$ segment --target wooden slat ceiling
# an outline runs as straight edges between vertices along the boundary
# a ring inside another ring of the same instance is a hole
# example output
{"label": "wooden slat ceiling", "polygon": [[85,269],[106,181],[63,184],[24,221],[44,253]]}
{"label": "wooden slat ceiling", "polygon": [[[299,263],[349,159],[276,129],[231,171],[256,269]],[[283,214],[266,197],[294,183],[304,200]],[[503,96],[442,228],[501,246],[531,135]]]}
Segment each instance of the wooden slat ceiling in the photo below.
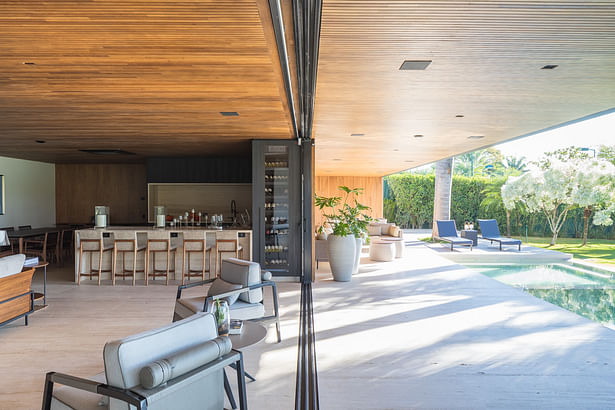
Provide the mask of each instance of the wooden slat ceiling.
{"label": "wooden slat ceiling", "polygon": [[[315,117],[316,165],[317,175],[384,175],[492,144],[601,111],[615,107],[615,1],[380,1],[324,0]],[[433,60],[425,71],[399,71],[403,60]],[[555,70],[540,70],[545,64],[558,64]],[[481,134],[484,139],[467,139]],[[419,133],[425,138],[413,138]]]}
{"label": "wooden slat ceiling", "polygon": [[[291,131],[271,29],[262,23],[259,11],[268,10],[264,0],[159,1],[137,0],[107,1],[0,1],[0,155],[53,162],[101,161],[100,157],[78,152],[83,148],[125,149],[139,156],[114,157],[111,161],[135,161],[147,156],[216,155],[235,153],[249,153],[249,140],[253,138],[291,138]],[[239,111],[240,117],[222,117],[221,111]],[[34,140],[44,140],[46,144],[37,144]]]}

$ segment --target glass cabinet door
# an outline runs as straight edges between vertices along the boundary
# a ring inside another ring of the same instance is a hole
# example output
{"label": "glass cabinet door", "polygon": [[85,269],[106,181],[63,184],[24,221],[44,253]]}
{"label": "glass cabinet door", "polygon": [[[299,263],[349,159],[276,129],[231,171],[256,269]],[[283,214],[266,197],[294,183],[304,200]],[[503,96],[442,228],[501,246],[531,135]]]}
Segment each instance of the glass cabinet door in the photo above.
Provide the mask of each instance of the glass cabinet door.
{"label": "glass cabinet door", "polygon": [[264,235],[264,269],[289,271],[289,199],[289,163],[288,146],[282,145],[277,146],[269,145],[265,148],[264,157]]}
{"label": "glass cabinet door", "polygon": [[299,149],[295,142],[289,141],[253,140],[252,174],[253,184],[253,220],[254,260],[260,263],[262,268],[269,271],[275,276],[300,276],[300,268],[298,264],[301,255],[300,216]]}

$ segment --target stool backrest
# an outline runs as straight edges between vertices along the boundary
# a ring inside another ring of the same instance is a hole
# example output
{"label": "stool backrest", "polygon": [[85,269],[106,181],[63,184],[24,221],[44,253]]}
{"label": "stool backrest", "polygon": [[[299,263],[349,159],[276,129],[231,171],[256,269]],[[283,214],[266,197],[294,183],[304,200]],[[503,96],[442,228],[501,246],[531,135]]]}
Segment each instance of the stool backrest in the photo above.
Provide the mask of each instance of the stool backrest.
{"label": "stool backrest", "polygon": [[134,251],[135,247],[137,236],[135,231],[129,230],[118,230],[114,232],[114,244],[115,248],[121,251]]}
{"label": "stool backrest", "polygon": [[238,248],[238,233],[235,231],[222,231],[220,232],[216,232],[216,246],[218,250],[229,251],[236,251]]}
{"label": "stool backrest", "polygon": [[[183,230],[182,235],[184,243],[183,242],[184,249],[198,251],[206,249],[207,246],[206,241],[206,232],[202,230],[193,230],[195,231]],[[197,241],[203,241],[201,242],[195,242]]]}
{"label": "stool backrest", "polygon": [[103,238],[103,231],[91,230],[81,230],[77,236],[79,250],[80,249],[87,251],[95,251],[100,250],[100,242]]}
{"label": "stool backrest", "polygon": [[170,231],[161,230],[159,231],[147,231],[147,239],[150,250],[168,250],[170,247],[170,242],[171,240],[170,235]]}

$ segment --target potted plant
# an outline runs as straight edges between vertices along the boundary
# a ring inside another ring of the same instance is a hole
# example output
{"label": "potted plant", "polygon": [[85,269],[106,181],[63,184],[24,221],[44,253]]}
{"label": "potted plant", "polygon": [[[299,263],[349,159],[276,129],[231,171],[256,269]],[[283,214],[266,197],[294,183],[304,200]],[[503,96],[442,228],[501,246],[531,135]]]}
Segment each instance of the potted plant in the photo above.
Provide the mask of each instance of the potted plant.
{"label": "potted plant", "polygon": [[[367,206],[363,205],[355,198],[361,193],[363,188],[356,188],[352,189],[345,186],[338,186],[345,194],[342,202],[342,197],[327,197],[315,196],[315,205],[322,211],[327,224],[332,227],[333,231],[327,238],[327,247],[330,265],[334,280],[339,281],[350,281],[352,274],[358,270],[362,241],[362,237],[367,230],[367,225],[371,219],[365,212],[371,209]],[[323,211],[326,207],[329,211]]]}

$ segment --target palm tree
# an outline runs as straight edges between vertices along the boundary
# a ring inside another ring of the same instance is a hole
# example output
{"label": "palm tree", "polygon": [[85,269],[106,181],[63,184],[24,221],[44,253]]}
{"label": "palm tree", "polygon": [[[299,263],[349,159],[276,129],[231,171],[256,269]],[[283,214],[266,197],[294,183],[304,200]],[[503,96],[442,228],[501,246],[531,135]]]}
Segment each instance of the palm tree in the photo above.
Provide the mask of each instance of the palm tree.
{"label": "palm tree", "polygon": [[436,162],[436,170],[434,192],[433,226],[432,233],[432,237],[435,237],[439,235],[437,228],[436,220],[446,220],[450,219],[450,212],[453,166],[453,158],[449,158]]}
{"label": "palm tree", "polygon": [[[502,198],[501,193],[501,188],[506,180],[502,178],[491,180],[481,193],[485,196],[481,202],[481,206],[488,212],[494,211],[499,208],[504,207]],[[511,237],[510,220],[510,211],[506,208],[506,214],[507,236]]]}
{"label": "palm tree", "polygon": [[527,170],[527,165],[525,161],[525,157],[506,156],[503,161],[502,165],[508,173],[506,174],[522,173]]}

